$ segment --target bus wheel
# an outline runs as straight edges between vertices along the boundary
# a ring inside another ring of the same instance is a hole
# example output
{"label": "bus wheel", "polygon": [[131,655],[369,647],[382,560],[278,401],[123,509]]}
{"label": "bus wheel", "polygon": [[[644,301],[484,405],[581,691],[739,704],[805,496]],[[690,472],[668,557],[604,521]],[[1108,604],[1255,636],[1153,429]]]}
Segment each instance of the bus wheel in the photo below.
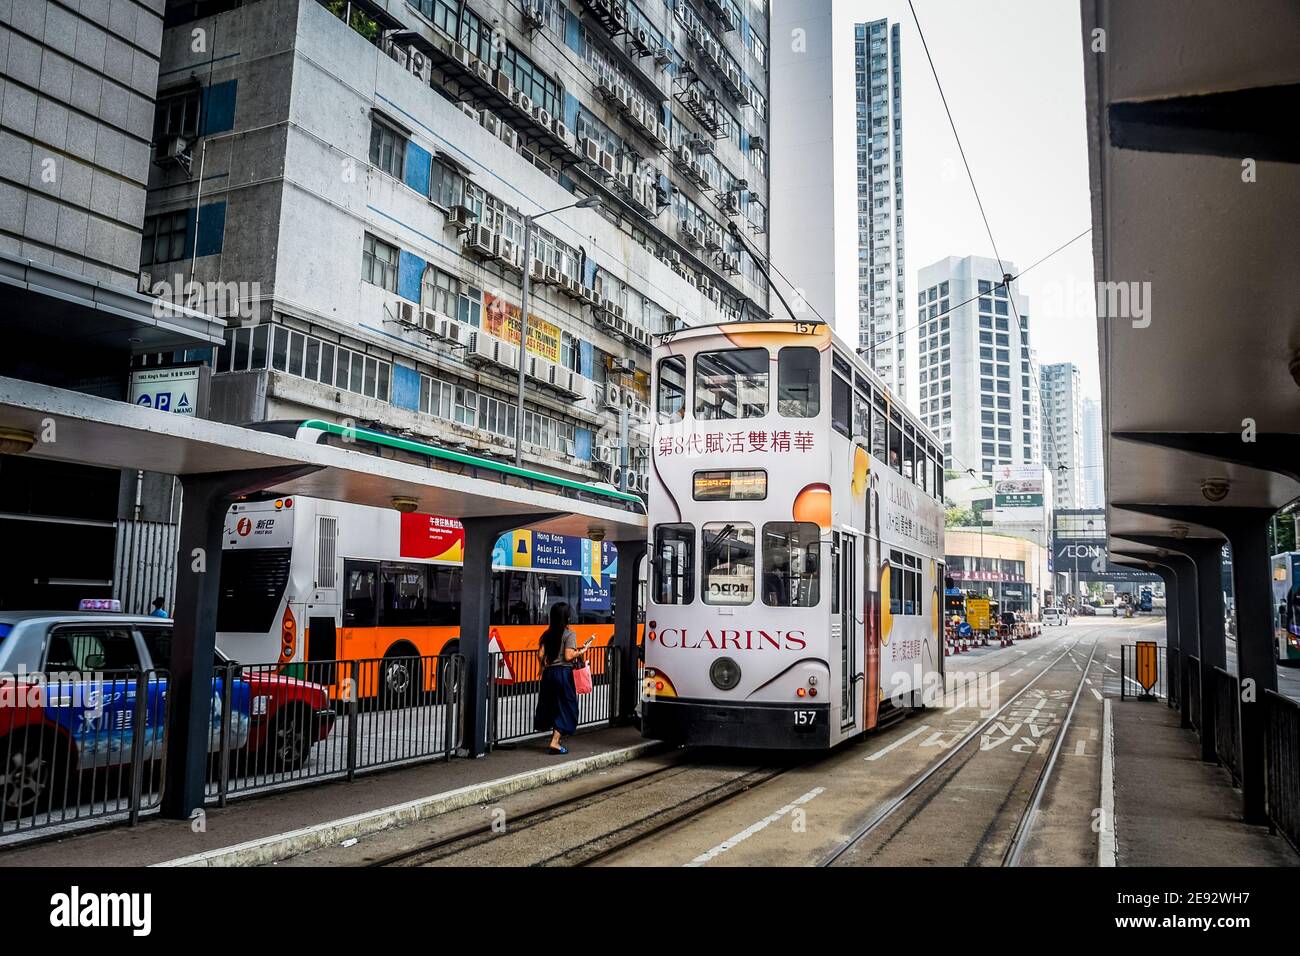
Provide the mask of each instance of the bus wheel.
{"label": "bus wheel", "polygon": [[459,639],[453,639],[443,646],[438,662],[436,696],[439,702],[447,702],[452,691],[451,684],[456,672],[454,663],[449,657],[460,653]]}
{"label": "bus wheel", "polygon": [[422,683],[421,661],[413,648],[408,645],[400,645],[389,650],[381,661],[378,686],[379,706],[399,708],[412,706],[418,698]]}

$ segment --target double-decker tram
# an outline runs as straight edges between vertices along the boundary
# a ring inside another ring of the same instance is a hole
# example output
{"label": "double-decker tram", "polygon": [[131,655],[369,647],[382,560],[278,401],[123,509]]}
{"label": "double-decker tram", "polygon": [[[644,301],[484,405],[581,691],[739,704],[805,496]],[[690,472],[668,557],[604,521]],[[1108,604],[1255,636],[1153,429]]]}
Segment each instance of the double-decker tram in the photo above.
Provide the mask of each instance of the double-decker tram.
{"label": "double-decker tram", "polygon": [[660,336],[653,354],[654,424],[651,444],[650,563],[645,627],[644,736],[696,745],[805,749],[830,747],[924,703],[923,692],[942,677],[943,548],[943,454],[932,434],[893,397],[863,361],[822,322],[761,321],[697,327]]}

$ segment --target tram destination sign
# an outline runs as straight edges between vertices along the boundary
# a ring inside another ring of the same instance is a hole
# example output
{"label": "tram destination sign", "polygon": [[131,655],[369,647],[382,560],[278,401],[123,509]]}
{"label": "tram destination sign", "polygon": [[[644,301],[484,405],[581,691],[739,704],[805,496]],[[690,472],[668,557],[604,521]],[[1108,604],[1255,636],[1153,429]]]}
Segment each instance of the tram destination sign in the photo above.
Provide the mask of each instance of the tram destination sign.
{"label": "tram destination sign", "polygon": [[767,472],[762,470],[732,470],[728,471],[696,471],[693,476],[693,496],[696,501],[737,501],[764,500],[767,496]]}

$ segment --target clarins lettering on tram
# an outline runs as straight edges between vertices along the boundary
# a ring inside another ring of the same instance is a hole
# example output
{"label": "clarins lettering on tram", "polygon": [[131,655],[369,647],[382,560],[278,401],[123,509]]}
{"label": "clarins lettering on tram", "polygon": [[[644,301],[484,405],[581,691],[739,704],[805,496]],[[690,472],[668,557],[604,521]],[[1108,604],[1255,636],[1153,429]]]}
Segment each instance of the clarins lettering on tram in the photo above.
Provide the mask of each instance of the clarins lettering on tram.
{"label": "clarins lettering on tram", "polygon": [[807,647],[804,630],[758,629],[706,629],[701,632],[693,632],[689,629],[664,628],[659,633],[658,640],[661,646],[668,648],[698,649],[707,648],[718,650],[730,648],[737,650],[803,650]]}

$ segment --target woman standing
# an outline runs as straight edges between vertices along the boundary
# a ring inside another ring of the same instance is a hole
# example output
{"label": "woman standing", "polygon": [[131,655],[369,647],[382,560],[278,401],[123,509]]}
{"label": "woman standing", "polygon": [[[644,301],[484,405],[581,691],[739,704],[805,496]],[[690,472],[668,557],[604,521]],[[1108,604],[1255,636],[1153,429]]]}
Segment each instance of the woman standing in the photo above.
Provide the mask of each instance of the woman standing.
{"label": "woman standing", "polygon": [[575,734],[578,720],[578,706],[571,663],[584,655],[577,648],[576,634],[569,627],[569,605],[561,601],[551,608],[549,625],[540,637],[538,654],[542,667],[539,696],[535,717],[535,730],[553,732],[547,753],[554,755],[568,754],[568,749],[560,745],[561,736]]}

